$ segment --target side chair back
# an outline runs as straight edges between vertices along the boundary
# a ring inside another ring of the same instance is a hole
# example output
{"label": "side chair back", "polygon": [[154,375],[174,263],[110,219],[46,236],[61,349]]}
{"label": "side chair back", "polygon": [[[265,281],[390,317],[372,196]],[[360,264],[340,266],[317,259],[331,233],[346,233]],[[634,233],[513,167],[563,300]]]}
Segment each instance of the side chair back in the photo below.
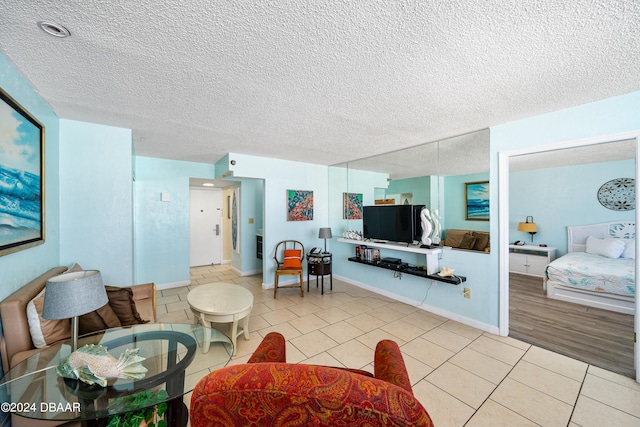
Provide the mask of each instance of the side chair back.
{"label": "side chair back", "polygon": [[[283,240],[276,245],[274,253],[274,259],[276,263],[275,281],[274,288],[274,300],[277,295],[278,288],[295,287],[300,287],[302,297],[304,297],[304,291],[303,268],[302,262],[305,256],[303,244],[296,240]],[[297,275],[299,279],[299,284],[279,286],[279,276]]]}

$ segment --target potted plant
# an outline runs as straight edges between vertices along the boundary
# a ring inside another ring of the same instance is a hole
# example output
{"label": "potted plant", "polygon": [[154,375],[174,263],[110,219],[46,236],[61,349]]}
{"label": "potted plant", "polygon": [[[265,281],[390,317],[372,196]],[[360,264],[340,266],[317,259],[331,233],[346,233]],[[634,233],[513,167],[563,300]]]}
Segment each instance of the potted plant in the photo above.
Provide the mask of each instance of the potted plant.
{"label": "potted plant", "polygon": [[168,397],[166,390],[146,390],[134,394],[114,399],[109,406],[114,409],[118,408],[127,411],[119,415],[114,415],[110,416],[106,427],[167,427],[167,423],[162,418],[167,409],[166,401]]}

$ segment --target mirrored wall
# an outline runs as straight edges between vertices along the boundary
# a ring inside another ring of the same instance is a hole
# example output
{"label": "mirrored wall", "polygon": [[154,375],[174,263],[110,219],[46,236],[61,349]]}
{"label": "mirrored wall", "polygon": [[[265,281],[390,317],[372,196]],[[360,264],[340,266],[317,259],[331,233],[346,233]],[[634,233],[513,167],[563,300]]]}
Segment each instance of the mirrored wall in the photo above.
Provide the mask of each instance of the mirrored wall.
{"label": "mirrored wall", "polygon": [[332,166],[329,173],[330,205],[330,220],[334,236],[342,236],[345,231],[362,232],[362,207],[377,204],[405,204],[424,205],[439,216],[444,239],[444,230],[453,229],[489,231],[489,218],[474,218],[469,216],[467,184],[489,182],[489,129],[478,131],[401,150],[351,161]]}

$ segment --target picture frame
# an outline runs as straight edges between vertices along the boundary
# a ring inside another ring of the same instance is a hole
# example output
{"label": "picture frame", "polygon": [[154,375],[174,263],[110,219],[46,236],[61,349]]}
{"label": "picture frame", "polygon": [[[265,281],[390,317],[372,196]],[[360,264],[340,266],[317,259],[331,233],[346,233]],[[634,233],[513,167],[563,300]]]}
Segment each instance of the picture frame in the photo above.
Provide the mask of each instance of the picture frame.
{"label": "picture frame", "polygon": [[490,221],[489,188],[489,181],[465,182],[465,200],[466,220],[481,221]]}
{"label": "picture frame", "polygon": [[362,219],[363,203],[363,193],[349,193],[345,192],[343,195],[343,219]]}
{"label": "picture frame", "polygon": [[2,89],[0,89],[0,184],[0,222],[0,257],[9,254],[43,244],[45,240],[44,181],[44,126]]}
{"label": "picture frame", "polygon": [[313,191],[301,190],[291,190],[287,190],[287,221],[308,221],[313,220],[314,206]]}

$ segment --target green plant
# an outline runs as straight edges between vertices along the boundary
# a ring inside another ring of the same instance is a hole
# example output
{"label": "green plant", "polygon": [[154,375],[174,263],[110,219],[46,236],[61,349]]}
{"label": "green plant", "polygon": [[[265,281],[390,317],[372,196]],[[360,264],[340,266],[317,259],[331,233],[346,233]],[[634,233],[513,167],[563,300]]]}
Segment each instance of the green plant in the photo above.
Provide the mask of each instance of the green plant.
{"label": "green plant", "polygon": [[137,427],[146,425],[149,427],[167,427],[167,423],[163,420],[158,420],[165,414],[167,407],[166,401],[168,397],[166,390],[151,391],[153,390],[146,390],[130,395],[114,399],[109,405],[109,409],[127,411],[120,415],[113,415],[109,417],[109,421],[106,427]]}

